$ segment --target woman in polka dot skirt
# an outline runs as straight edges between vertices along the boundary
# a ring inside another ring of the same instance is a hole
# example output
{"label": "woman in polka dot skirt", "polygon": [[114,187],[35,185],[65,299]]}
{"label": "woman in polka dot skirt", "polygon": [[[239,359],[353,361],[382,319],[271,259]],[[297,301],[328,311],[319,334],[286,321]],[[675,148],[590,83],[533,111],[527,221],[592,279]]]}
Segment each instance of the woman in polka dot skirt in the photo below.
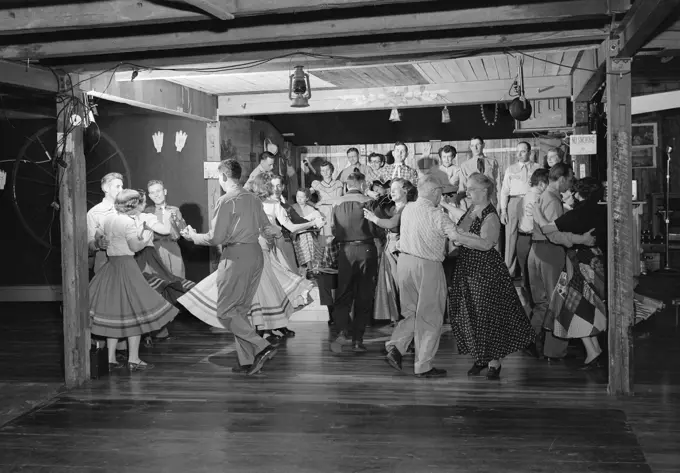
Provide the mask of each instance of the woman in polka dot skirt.
{"label": "woman in polka dot skirt", "polygon": [[502,256],[495,248],[500,234],[500,220],[488,196],[493,194],[494,182],[486,176],[476,173],[468,177],[467,192],[471,205],[457,223],[459,234],[454,243],[461,248],[449,291],[449,309],[452,316],[452,328],[461,354],[471,354],[475,361],[467,375],[476,376],[488,367],[487,379],[500,379],[501,359],[509,354],[524,348],[534,341],[535,335],[520,301]]}

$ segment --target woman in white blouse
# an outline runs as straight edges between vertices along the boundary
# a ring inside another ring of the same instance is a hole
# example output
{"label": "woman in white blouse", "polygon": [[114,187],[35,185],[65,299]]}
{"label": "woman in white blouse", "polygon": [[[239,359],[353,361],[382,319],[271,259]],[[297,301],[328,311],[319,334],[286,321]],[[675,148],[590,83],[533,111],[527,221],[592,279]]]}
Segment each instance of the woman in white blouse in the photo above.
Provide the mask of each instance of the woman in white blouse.
{"label": "woman in white blouse", "polygon": [[153,365],[147,364],[139,358],[139,348],[141,335],[159,330],[177,316],[178,310],[165,300],[148,284],[134,258],[134,254],[141,250],[153,240],[153,232],[139,220],[141,196],[136,190],[123,190],[117,197],[114,204],[117,214],[107,219],[102,226],[103,233],[108,242],[107,252],[108,261],[90,282],[89,289],[90,298],[89,311],[92,322],[92,333],[107,338],[107,344],[110,370],[124,367],[116,361],[115,352],[118,339],[127,337],[129,350],[128,366],[131,371],[150,369]]}

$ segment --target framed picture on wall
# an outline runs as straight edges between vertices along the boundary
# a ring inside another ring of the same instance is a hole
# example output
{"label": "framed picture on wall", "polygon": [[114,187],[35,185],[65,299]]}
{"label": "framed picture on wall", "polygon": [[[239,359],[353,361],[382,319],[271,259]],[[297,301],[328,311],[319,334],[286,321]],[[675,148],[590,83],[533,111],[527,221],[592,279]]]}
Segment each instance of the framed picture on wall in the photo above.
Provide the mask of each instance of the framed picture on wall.
{"label": "framed picture on wall", "polygon": [[657,127],[657,123],[634,123],[632,126],[632,147],[645,146],[658,146]]}
{"label": "framed picture on wall", "polygon": [[654,144],[650,146],[632,146],[632,168],[656,168],[656,156],[657,148]]}

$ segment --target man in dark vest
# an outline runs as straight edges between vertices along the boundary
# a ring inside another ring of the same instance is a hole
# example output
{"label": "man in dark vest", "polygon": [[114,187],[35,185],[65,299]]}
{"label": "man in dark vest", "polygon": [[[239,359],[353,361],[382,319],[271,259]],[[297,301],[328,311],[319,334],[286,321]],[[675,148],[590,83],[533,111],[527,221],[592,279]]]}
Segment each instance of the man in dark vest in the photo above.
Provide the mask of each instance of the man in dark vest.
{"label": "man in dark vest", "polygon": [[[337,198],[331,216],[331,223],[335,242],[338,246],[338,285],[336,291],[333,318],[339,332],[338,337],[329,345],[332,352],[339,353],[344,345],[351,345],[354,352],[366,352],[363,342],[364,329],[371,318],[378,266],[378,254],[374,238],[379,235],[377,227],[364,217],[364,210],[372,200],[364,194],[365,176],[360,173],[350,173],[346,182],[348,191],[344,196]],[[350,312],[354,306],[354,316],[351,328],[351,342],[348,333],[351,319]]]}

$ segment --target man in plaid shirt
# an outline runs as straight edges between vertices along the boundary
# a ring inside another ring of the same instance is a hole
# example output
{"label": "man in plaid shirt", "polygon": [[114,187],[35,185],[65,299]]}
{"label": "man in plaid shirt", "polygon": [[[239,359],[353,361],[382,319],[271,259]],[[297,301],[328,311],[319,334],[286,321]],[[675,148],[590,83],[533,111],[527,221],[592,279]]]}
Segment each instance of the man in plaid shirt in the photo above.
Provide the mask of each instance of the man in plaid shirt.
{"label": "man in plaid shirt", "polygon": [[396,178],[402,178],[408,180],[413,184],[416,185],[418,181],[418,172],[414,169],[405,164],[406,159],[408,155],[408,147],[402,142],[396,142],[392,153],[395,160],[395,164],[386,164],[381,170],[381,179],[383,182],[387,181],[391,181]]}

